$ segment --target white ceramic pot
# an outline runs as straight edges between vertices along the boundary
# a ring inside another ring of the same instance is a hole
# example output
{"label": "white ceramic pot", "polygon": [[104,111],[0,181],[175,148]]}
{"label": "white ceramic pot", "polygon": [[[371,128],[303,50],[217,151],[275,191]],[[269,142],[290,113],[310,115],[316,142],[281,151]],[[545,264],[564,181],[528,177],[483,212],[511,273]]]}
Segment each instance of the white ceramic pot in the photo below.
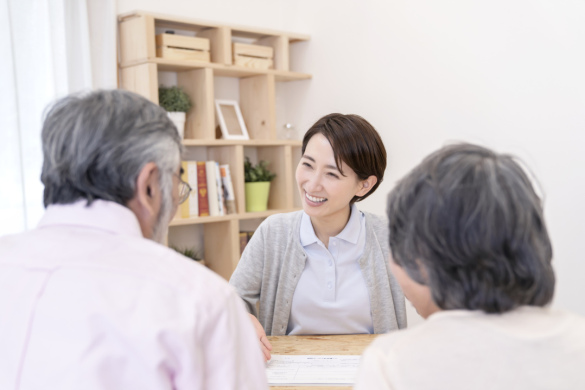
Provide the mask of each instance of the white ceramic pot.
{"label": "white ceramic pot", "polygon": [[184,137],[184,130],[186,118],[186,113],[184,112],[168,112],[168,115],[171,120],[175,125],[182,140]]}

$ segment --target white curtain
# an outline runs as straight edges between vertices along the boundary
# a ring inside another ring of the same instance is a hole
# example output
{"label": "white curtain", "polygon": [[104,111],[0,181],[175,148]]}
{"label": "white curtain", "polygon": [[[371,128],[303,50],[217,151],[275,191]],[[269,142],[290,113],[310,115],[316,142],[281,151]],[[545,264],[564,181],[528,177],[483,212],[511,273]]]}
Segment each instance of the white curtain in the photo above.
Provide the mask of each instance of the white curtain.
{"label": "white curtain", "polygon": [[43,188],[40,178],[42,155],[40,134],[44,110],[49,103],[69,93],[97,88],[115,88],[117,84],[116,63],[116,0],[0,0],[0,235],[18,232],[35,227],[43,212],[42,196]]}

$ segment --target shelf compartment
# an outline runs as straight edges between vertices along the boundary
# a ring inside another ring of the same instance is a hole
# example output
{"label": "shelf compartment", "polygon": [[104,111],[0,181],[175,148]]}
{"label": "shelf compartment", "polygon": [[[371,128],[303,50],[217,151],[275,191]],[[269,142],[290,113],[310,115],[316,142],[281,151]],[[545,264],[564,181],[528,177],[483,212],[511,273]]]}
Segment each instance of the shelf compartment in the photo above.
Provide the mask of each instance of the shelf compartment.
{"label": "shelf compartment", "polygon": [[119,18],[120,64],[138,62],[142,62],[156,57],[155,29],[154,16],[146,14],[134,14]]}
{"label": "shelf compartment", "polygon": [[242,113],[250,138],[256,140],[272,140],[276,139],[276,110],[275,106],[276,102],[275,79],[273,75],[260,75],[240,79],[240,97],[239,102]]}
{"label": "shelf compartment", "polygon": [[240,256],[239,249],[239,222],[234,219],[226,221],[206,224],[204,228],[204,249],[206,266],[227,280],[230,278],[236,266]]}
{"label": "shelf compartment", "polygon": [[190,97],[194,104],[187,114],[185,126],[185,139],[194,138],[209,139],[215,137],[214,126],[215,121],[214,116],[214,96],[213,73],[212,69],[208,68],[203,68],[185,71],[177,72],[177,85],[183,89]]}
{"label": "shelf compartment", "polygon": [[290,71],[290,58],[289,39],[285,36],[279,35],[281,36],[270,36],[259,39],[256,42],[257,44],[272,47],[274,52],[274,64],[273,68],[277,70],[284,71]]}
{"label": "shelf compartment", "polygon": [[279,146],[260,146],[256,145],[246,149],[245,155],[251,157],[251,161],[255,164],[262,160],[268,161],[268,170],[276,173],[276,177],[271,181],[268,203],[268,210],[272,210],[289,209],[293,208],[294,176],[291,176],[292,168],[291,146],[287,145]]}
{"label": "shelf compartment", "polygon": [[142,64],[121,69],[121,86],[122,88],[136,93],[143,96],[157,104],[159,103],[158,94],[158,81],[156,64],[152,63],[144,63]]}

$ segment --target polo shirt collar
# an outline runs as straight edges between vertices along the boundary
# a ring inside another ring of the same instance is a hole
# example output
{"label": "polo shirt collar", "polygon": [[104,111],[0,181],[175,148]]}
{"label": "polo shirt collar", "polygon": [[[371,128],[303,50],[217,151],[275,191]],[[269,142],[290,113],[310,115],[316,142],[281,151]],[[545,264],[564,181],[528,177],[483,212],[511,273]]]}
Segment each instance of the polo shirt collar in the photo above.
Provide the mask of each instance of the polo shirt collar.
{"label": "polo shirt collar", "polygon": [[[353,204],[350,209],[350,217],[348,222],[344,228],[336,237],[352,244],[357,244],[362,226],[360,217],[361,213],[357,208],[355,204]],[[300,227],[300,239],[302,247],[306,247],[319,241],[318,237],[316,235],[309,216],[303,211]]]}
{"label": "polo shirt collar", "polygon": [[362,225],[360,216],[361,212],[357,208],[356,204],[352,204],[351,208],[351,212],[349,220],[345,227],[336,237],[345,241],[353,244],[357,244],[361,230]]}
{"label": "polo shirt collar", "polygon": [[301,219],[300,230],[300,239],[302,247],[306,247],[319,241],[315,233],[309,216],[303,211]]}

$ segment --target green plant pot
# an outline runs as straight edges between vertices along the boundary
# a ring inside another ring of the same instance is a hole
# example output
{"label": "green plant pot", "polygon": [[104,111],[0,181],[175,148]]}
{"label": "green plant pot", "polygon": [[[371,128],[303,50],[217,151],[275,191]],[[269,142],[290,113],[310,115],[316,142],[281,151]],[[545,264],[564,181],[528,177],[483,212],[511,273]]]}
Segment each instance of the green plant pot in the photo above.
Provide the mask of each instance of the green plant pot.
{"label": "green plant pot", "polygon": [[267,206],[270,186],[270,182],[252,182],[250,183],[245,183],[246,211],[249,212],[263,211],[267,210]]}

